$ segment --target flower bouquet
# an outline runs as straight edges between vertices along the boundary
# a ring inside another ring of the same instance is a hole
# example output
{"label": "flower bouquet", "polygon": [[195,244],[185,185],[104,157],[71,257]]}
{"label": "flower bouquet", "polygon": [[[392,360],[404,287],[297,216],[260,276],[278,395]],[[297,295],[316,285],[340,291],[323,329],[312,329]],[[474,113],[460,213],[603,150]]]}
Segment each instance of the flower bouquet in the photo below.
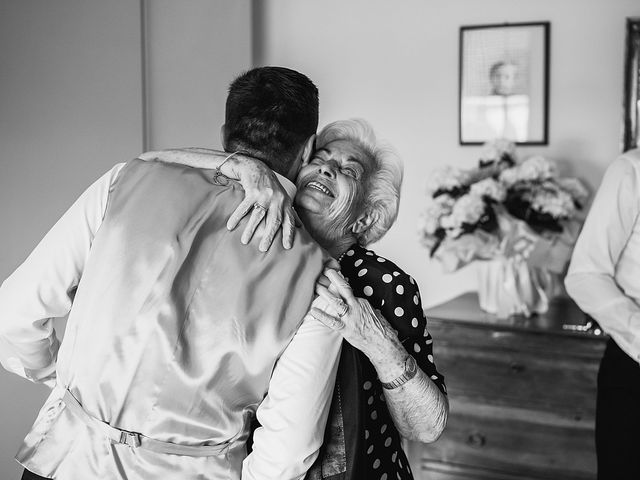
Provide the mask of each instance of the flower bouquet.
{"label": "flower bouquet", "polygon": [[419,230],[422,243],[430,250],[430,256],[439,260],[446,272],[454,271],[472,261],[481,260],[479,292],[481,308],[504,317],[518,312],[525,315],[547,311],[549,298],[560,291],[562,275],[568,263],[581,223],[580,212],[588,198],[588,191],[578,179],[559,177],[555,163],[540,156],[534,156],[520,162],[516,158],[514,144],[503,139],[486,144],[476,168],[466,170],[446,167],[433,173],[427,185],[428,203],[420,220]]}

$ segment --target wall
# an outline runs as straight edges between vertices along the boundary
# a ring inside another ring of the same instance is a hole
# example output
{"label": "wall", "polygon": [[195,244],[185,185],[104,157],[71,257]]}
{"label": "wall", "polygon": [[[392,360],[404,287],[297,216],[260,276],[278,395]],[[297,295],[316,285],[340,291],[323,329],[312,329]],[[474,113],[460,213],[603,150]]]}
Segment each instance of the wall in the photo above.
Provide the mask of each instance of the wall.
{"label": "wall", "polygon": [[429,260],[427,251],[419,244],[416,232],[417,218],[425,202],[424,187],[429,172],[436,167],[447,164],[471,168],[475,163],[481,147],[458,145],[458,38],[460,26],[506,22],[551,21],[550,101],[550,126],[549,145],[544,147],[521,147],[518,152],[523,156],[540,153],[558,161],[563,171],[577,175],[596,187],[605,168],[620,150],[623,76],[623,55],[625,17],[640,15],[640,4],[635,0],[580,0],[521,2],[498,0],[441,2],[436,0],[405,0],[398,2],[383,0],[294,0],[255,0],[261,10],[254,27],[255,58],[258,64],[280,64],[301,70],[314,79],[321,93],[321,125],[340,118],[361,117],[370,120],[378,132],[396,147],[405,161],[405,177],[398,223],[375,248],[415,276],[421,288],[425,305],[434,305],[476,287],[476,275],[473,265],[453,274],[443,274],[438,264]]}
{"label": "wall", "polygon": [[239,73],[251,66],[251,4],[249,0],[231,1],[219,0],[190,0],[187,4],[173,0],[146,0],[146,38],[148,147],[153,150],[190,146],[215,148],[220,146],[220,129],[224,121],[224,109],[228,83]]}

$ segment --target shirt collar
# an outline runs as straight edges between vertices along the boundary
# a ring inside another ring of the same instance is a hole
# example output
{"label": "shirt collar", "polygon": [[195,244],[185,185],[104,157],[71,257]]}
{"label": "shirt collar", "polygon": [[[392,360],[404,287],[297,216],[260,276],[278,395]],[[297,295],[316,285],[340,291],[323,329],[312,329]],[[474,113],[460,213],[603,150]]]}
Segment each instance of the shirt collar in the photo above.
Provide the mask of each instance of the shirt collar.
{"label": "shirt collar", "polygon": [[294,183],[287,178],[280,174],[274,172],[281,185],[292,200],[294,199],[297,192],[297,189]]}

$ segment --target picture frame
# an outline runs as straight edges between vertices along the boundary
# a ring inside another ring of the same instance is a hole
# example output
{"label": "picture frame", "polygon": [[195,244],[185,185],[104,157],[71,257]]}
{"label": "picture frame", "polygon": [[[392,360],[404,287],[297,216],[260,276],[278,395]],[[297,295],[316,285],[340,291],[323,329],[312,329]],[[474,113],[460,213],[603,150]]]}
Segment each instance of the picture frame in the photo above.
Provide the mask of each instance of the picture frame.
{"label": "picture frame", "polygon": [[626,23],[626,31],[624,73],[623,125],[622,152],[639,147],[640,127],[639,121],[640,111],[640,17],[628,17]]}
{"label": "picture frame", "polygon": [[550,22],[538,22],[465,26],[460,27],[459,72],[459,141],[461,145],[480,145],[488,141],[505,138],[519,145],[548,145],[549,70],[550,53]]}

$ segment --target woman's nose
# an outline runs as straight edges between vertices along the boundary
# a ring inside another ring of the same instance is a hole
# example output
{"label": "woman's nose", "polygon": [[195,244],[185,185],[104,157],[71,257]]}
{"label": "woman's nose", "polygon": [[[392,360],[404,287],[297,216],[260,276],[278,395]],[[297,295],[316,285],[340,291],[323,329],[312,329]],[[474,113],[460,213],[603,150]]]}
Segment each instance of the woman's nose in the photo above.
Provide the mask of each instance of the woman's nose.
{"label": "woman's nose", "polygon": [[330,178],[335,178],[335,165],[331,162],[324,162],[320,167],[320,172],[321,174]]}

